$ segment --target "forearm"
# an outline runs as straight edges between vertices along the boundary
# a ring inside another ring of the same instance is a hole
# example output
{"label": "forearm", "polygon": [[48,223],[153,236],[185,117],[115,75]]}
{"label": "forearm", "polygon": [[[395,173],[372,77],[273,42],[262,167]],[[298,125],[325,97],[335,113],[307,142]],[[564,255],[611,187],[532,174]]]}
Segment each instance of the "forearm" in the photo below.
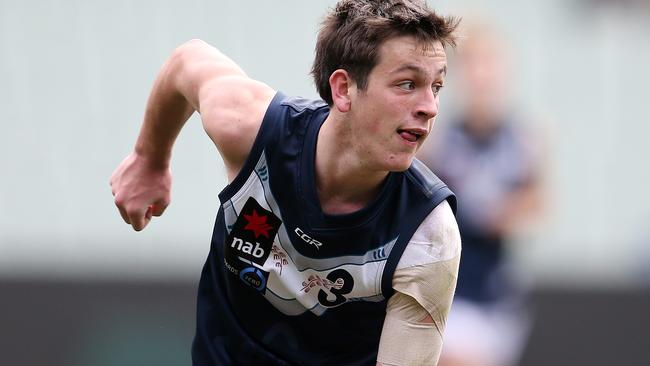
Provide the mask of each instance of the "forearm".
{"label": "forearm", "polygon": [[183,46],[180,46],[164,64],[156,78],[147,103],[141,129],[135,147],[135,153],[146,160],[154,166],[167,167],[171,158],[173,144],[184,124],[195,110],[188,99],[181,92],[179,86],[179,78],[183,68]]}
{"label": "forearm", "polygon": [[111,185],[116,204],[124,221],[132,225],[135,230],[142,230],[153,216],[160,216],[169,203],[171,190],[171,173],[169,168],[173,145],[183,126],[194,111],[200,112],[204,130],[215,143],[225,163],[230,178],[235,176],[248,155],[266,110],[276,92],[265,84],[250,80],[235,63],[215,48],[200,40],[192,40],[178,47],[164,64],[157,76],[149,97],[140,131],[134,150],[118,167],[111,176]]}

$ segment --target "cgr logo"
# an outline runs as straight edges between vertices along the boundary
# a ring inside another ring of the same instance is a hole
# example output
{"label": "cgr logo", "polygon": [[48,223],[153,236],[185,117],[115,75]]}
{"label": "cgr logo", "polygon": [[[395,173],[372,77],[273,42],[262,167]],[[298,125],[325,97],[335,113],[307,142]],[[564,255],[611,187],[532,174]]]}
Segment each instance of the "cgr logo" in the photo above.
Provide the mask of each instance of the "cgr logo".
{"label": "cgr logo", "polygon": [[308,235],[303,232],[300,228],[296,227],[294,231],[298,237],[308,244],[313,245],[318,249],[323,245],[321,242],[312,238]]}

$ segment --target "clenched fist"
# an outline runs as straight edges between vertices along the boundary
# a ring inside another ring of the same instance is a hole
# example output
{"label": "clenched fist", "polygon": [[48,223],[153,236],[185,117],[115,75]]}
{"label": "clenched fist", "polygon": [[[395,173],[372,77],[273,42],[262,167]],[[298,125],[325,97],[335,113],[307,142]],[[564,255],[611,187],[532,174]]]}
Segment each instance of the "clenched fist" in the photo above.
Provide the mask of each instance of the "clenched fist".
{"label": "clenched fist", "polygon": [[143,157],[136,153],[132,153],[124,159],[111,176],[110,183],[116,206],[125,222],[131,225],[136,232],[144,229],[153,216],[161,216],[170,202],[172,179],[171,171],[168,165],[153,164]]}

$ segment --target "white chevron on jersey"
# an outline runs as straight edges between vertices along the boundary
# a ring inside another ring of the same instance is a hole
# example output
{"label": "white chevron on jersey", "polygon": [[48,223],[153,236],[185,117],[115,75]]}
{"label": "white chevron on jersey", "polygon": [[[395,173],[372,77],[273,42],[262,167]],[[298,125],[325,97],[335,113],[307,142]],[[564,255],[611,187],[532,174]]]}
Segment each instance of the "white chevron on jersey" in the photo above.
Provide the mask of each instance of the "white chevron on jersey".
{"label": "white chevron on jersey", "polygon": [[[384,298],[381,291],[382,276],[388,256],[397,239],[396,238],[362,255],[355,255],[326,258],[310,258],[299,253],[292,244],[280,210],[270,190],[268,168],[265,155],[263,152],[253,172],[239,191],[235,193],[229,201],[223,203],[224,218],[229,233],[248,198],[252,197],[263,207],[272,212],[283,221],[274,240],[272,253],[262,266],[246,261],[248,263],[270,273],[264,297],[279,310],[288,315],[299,315],[309,310],[318,315],[324,314],[328,307],[322,305],[317,296],[322,292],[327,295],[326,300],[337,306],[349,301],[382,301]],[[351,275],[353,287],[342,295],[336,293],[345,285],[345,278],[328,277],[334,270],[343,270]],[[343,302],[337,303],[341,296],[345,298]]]}

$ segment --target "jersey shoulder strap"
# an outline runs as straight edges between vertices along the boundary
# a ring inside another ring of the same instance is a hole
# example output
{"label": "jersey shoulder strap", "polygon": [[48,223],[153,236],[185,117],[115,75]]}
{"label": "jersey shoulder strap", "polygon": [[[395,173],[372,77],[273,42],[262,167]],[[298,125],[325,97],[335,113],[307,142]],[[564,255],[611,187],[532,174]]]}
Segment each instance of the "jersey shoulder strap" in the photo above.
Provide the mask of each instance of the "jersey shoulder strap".
{"label": "jersey shoulder strap", "polygon": [[401,204],[408,206],[407,215],[399,219],[403,220],[399,235],[386,263],[382,278],[382,292],[385,298],[389,299],[394,292],[392,285],[393,274],[406,247],[414,233],[425,219],[442,201],[447,200],[455,215],[457,207],[456,197],[446,184],[441,180],[422,163],[415,158],[410,168],[404,172],[401,190]]}

